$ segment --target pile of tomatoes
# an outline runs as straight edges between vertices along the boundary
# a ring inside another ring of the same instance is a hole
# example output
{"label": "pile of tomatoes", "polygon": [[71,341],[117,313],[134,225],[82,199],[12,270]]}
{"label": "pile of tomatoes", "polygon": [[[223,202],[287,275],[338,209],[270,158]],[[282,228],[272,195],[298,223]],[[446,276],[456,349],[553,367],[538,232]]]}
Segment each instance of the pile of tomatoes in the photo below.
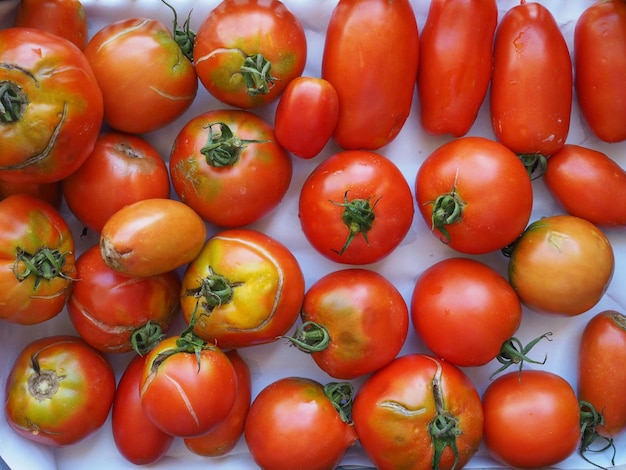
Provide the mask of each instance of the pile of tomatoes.
{"label": "pile of tomatoes", "polygon": [[107,460],[107,467],[203,465],[232,468],[329,469],[352,464],[373,468],[455,469],[498,465],[522,468],[572,465],[609,467],[623,463],[626,422],[626,323],[623,278],[626,183],[626,1],[612,0],[574,6],[563,1],[405,0],[137,2],[101,7],[91,0],[21,1],[3,18],[0,33],[0,250],[3,254],[0,300],[1,374],[5,383],[0,455],[12,462],[14,450],[34,445],[62,466]]}

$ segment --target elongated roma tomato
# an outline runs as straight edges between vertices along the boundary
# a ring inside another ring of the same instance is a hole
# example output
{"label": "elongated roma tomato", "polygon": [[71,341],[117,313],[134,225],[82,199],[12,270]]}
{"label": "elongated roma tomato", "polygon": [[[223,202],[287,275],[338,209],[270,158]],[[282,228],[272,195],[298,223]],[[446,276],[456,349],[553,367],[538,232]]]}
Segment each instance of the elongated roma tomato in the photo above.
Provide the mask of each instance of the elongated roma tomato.
{"label": "elongated roma tomato", "polygon": [[322,77],[330,82],[336,89],[340,105],[338,122],[334,134],[334,139],[343,149],[362,149],[375,150],[384,146],[393,140],[401,130],[409,114],[416,83],[419,51],[419,41],[418,28],[414,12],[408,0],[340,0],[333,11],[328,27],[322,61]]}

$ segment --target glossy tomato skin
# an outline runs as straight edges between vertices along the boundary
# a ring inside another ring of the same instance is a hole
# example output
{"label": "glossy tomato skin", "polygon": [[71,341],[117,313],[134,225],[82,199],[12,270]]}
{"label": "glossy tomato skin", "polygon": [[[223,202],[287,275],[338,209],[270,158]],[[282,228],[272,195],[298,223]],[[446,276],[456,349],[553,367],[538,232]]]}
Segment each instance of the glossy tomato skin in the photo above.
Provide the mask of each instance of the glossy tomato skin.
{"label": "glossy tomato skin", "polygon": [[20,435],[35,442],[57,447],[73,444],[85,438],[100,428],[106,420],[114,398],[116,383],[114,372],[107,359],[76,336],[52,336],[36,340],[26,346],[15,361],[6,384],[5,411],[9,425]]}
{"label": "glossy tomato skin", "polygon": [[492,128],[497,139],[517,154],[532,154],[551,155],[564,145],[569,132],[573,90],[572,62],[566,42],[551,12],[543,4],[521,0],[520,4],[510,9],[499,22],[494,41],[494,62],[490,96]]}
{"label": "glossy tomato skin", "polygon": [[[99,233],[108,219],[119,209],[138,200],[154,198],[168,198],[170,194],[169,176],[167,166],[157,149],[142,137],[112,131],[101,135],[98,139],[92,152],[80,168],[63,180],[63,194],[66,202],[71,211],[86,227]],[[123,188],[114,192],[111,188]]]}
{"label": "glossy tomato skin", "polygon": [[343,149],[361,149],[376,150],[391,142],[401,130],[409,114],[415,88],[419,58],[419,34],[414,12],[408,0],[389,1],[385,0],[340,0],[334,9],[327,29],[322,61],[322,77],[334,86],[339,98],[339,116],[334,135],[335,140]]}
{"label": "glossy tomato skin", "polygon": [[558,215],[541,218],[530,224],[513,246],[509,261],[508,274],[509,280],[523,304],[537,312],[567,316],[574,316],[584,313],[597,304],[608,287],[614,273],[614,256],[611,244],[603,232],[590,222],[575,216],[565,215]]}
{"label": "glossy tomato skin", "polygon": [[504,342],[513,336],[519,327],[522,319],[522,307],[516,293],[507,280],[491,267],[474,259],[453,257],[437,262],[422,273],[415,284],[411,301],[411,315],[412,323],[418,335],[432,352],[447,361],[459,366],[467,367],[484,365],[498,355]]}
{"label": "glossy tomato skin", "polygon": [[422,127],[431,134],[450,134],[457,137],[467,134],[476,119],[479,110],[486,96],[491,78],[493,58],[492,52],[494,35],[498,17],[498,8],[495,0],[436,0],[431,2],[425,24],[420,36],[419,63],[417,79]]}
{"label": "glossy tomato skin", "polygon": [[[215,98],[228,105],[241,108],[255,108],[276,100],[290,81],[302,75],[307,59],[307,44],[304,30],[299,20],[280,0],[261,1],[255,0],[223,0],[204,19],[197,31],[193,56],[196,70],[203,85]],[[244,68],[253,68],[257,73],[249,75]],[[257,61],[259,54],[263,59],[259,66]]]}
{"label": "glossy tomato skin", "polygon": [[277,142],[272,127],[264,120],[249,111],[221,109],[206,112],[191,119],[178,133],[170,154],[169,167],[174,190],[180,199],[191,207],[208,222],[223,227],[240,227],[256,221],[276,207],[284,197],[292,178],[292,158]]}
{"label": "glossy tomato skin", "polygon": [[[379,470],[390,470],[400,468],[418,470],[462,468],[477,451],[483,435],[483,414],[480,396],[470,379],[457,367],[449,363],[427,355],[419,354],[410,354],[398,358],[369,377],[357,392],[352,406],[354,425],[364,450]],[[452,429],[460,432],[455,439],[458,455],[458,462],[455,468],[455,456],[451,445],[446,446],[438,459],[434,455],[434,444],[428,427],[438,416],[451,418]]]}
{"label": "glossy tomato skin", "polygon": [[260,232],[248,229],[231,229],[219,232],[209,239],[200,253],[188,266],[182,279],[181,298],[181,308],[187,323],[195,319],[194,332],[203,339],[224,349],[230,349],[271,342],[285,334],[298,318],[304,297],[304,275],[297,260],[287,247],[273,238]]}
{"label": "glossy tomato skin", "polygon": [[276,110],[274,128],[277,141],[286,149],[298,157],[308,159],[315,157],[321,152],[331,138],[338,120],[339,110],[339,102],[337,93],[333,85],[326,80],[316,77],[297,77],[288,84],[280,98]]}
{"label": "glossy tomato skin", "polygon": [[347,449],[356,442],[357,437],[352,425],[344,422],[325,393],[321,384],[308,378],[286,377],[271,383],[258,394],[251,405],[245,425],[245,439],[253,459],[262,468],[281,470],[293,469],[295,461],[299,467],[311,470],[330,470],[336,467]]}
{"label": "glossy tomato skin", "polygon": [[[414,212],[413,196],[407,182],[398,167],[390,160],[381,154],[365,150],[348,150],[339,152],[322,161],[307,178],[302,187],[299,198],[299,216],[302,229],[307,239],[318,252],[330,260],[343,264],[362,265],[376,262],[390,254],[404,239],[412,223]],[[350,217],[354,210],[359,217]],[[360,222],[367,219],[367,223]]]}
{"label": "glossy tomato skin", "polygon": [[623,85],[626,78],[626,4],[620,0],[594,2],[579,16],[574,33],[574,54],[575,88],[581,112],[590,128],[597,137],[606,142],[618,142],[626,139],[626,90]]}
{"label": "glossy tomato skin", "polygon": [[[40,183],[58,181],[75,171],[87,158],[97,139],[103,119],[103,108],[102,95],[90,65],[80,50],[68,41],[45,31],[28,28],[10,28],[0,31],[0,82],[6,83],[8,90],[3,92],[17,96],[16,106],[9,122],[2,122],[0,129],[0,144],[2,151],[0,158],[0,178],[11,182]],[[58,70],[64,73],[50,73]],[[1,119],[8,120],[6,116]]]}
{"label": "glossy tomato skin", "polygon": [[[444,144],[429,155],[418,170],[415,181],[415,192],[418,207],[426,224],[431,228],[434,235],[454,250],[469,254],[482,254],[498,250],[511,243],[523,232],[530,218],[533,201],[532,185],[526,169],[516,155],[500,143],[481,137],[461,137]],[[458,217],[448,218],[458,210]]]}
{"label": "glossy tomato skin", "polygon": [[548,371],[524,370],[507,373],[498,377],[489,385],[482,397],[484,412],[484,442],[492,456],[501,463],[516,468],[544,468],[555,465],[570,456],[576,449],[580,441],[579,408],[577,397],[571,385],[561,377]]}
{"label": "glossy tomato skin", "polygon": [[59,181],[48,183],[17,183],[0,180],[0,199],[3,199],[13,194],[29,194],[39,198],[51,204],[55,209],[60,210],[63,198],[62,187],[61,181]]}

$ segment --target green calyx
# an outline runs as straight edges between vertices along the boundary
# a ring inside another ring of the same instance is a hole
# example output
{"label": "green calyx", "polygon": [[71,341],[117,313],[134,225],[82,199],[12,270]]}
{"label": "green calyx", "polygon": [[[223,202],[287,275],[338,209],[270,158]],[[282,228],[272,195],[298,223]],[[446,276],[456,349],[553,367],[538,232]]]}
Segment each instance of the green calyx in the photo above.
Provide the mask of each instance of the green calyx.
{"label": "green calyx", "polygon": [[146,324],[136,329],[132,334],[130,339],[133,350],[141,356],[145,355],[159,343],[165,336],[161,327],[159,324],[151,320],[149,320]]}
{"label": "green calyx", "polygon": [[211,312],[215,308],[227,303],[231,302],[234,294],[234,290],[239,284],[230,282],[225,276],[214,272],[209,266],[209,275],[201,279],[198,287],[186,291],[184,296],[192,296],[196,298],[198,302],[202,302],[202,306],[207,312]]}
{"label": "green calyx", "polygon": [[519,373],[521,373],[523,367],[523,363],[527,362],[535,364],[545,364],[547,357],[540,361],[535,360],[528,357],[528,353],[537,343],[543,339],[551,340],[552,332],[548,332],[534,339],[525,346],[523,346],[520,340],[516,337],[512,337],[506,340],[503,344],[500,352],[496,358],[502,365],[499,369],[494,372],[490,377],[490,380],[495,376],[509,367],[516,364],[519,365]]}
{"label": "green calyx", "polygon": [[434,450],[432,460],[432,468],[436,470],[440,469],[441,458],[445,449],[449,447],[452,451],[455,458],[452,470],[456,469],[459,462],[459,454],[456,440],[458,436],[462,434],[457,418],[445,409],[442,386],[442,369],[440,364],[431,382],[433,396],[436,409],[436,414],[432,420],[428,423],[428,430]]}
{"label": "green calyx", "polygon": [[348,229],[348,236],[343,246],[337,253],[341,256],[352,242],[357,235],[362,234],[367,244],[369,244],[367,236],[373,225],[375,218],[375,207],[381,198],[379,198],[372,204],[371,202],[372,198],[366,199],[357,199],[349,200],[348,195],[349,191],[344,192],[344,201],[340,203],[331,200],[330,202],[345,209],[342,214],[342,220]]}
{"label": "green calyx", "polygon": [[173,24],[173,38],[178,45],[185,56],[189,61],[193,62],[193,51],[195,43],[196,33],[190,29],[190,24],[191,10],[186,20],[183,24],[182,29],[178,24],[178,20],[177,13],[174,7],[163,0],[162,2],[171,9],[174,15]]}
{"label": "green calyx", "polygon": [[351,424],[352,422],[352,407],[354,395],[354,388],[352,384],[348,382],[330,382],[323,387],[324,394],[330,401],[339,414],[343,422]]}
{"label": "green calyx", "polygon": [[531,154],[519,154],[518,157],[526,169],[529,176],[532,180],[539,178],[544,174],[547,168],[547,158],[543,155],[539,153],[535,153]]}
{"label": "green calyx", "polygon": [[264,143],[268,141],[264,140],[243,140],[237,137],[229,126],[221,121],[207,125],[209,131],[208,135],[207,142],[200,151],[210,166],[220,168],[234,165],[239,159],[243,150],[248,144],[255,143]]}
{"label": "green calyx", "polygon": [[428,203],[433,205],[431,217],[431,230],[437,229],[444,237],[442,241],[446,244],[450,242],[450,236],[446,226],[460,221],[465,204],[456,191],[455,187],[451,192],[438,196],[435,200]]}
{"label": "green calyx", "polygon": [[324,326],[312,321],[307,321],[302,323],[296,330],[293,337],[284,337],[300,350],[307,353],[321,352],[328,348],[331,341],[330,335],[328,331]]}
{"label": "green calyx", "polygon": [[56,278],[70,280],[72,279],[63,272],[68,252],[63,253],[59,250],[42,247],[32,254],[20,248],[16,249],[16,260],[12,267],[13,272],[20,283],[33,275],[35,278],[34,288],[36,291],[43,281],[50,281]]}
{"label": "green calyx", "polygon": [[20,120],[24,112],[27,99],[19,86],[11,82],[6,81],[4,82],[0,82],[0,123],[12,123]]}
{"label": "green calyx", "polygon": [[[611,461],[612,466],[615,466],[616,447],[612,438],[606,437],[598,433],[596,429],[598,425],[604,424],[604,418],[602,413],[598,412],[593,405],[589,402],[583,400],[579,401],[580,417],[581,441],[579,449],[579,455],[587,462],[599,468],[605,468],[592,461],[587,457],[587,452],[595,452],[597,453],[612,449],[613,453]],[[598,441],[605,443],[598,448],[592,449],[592,445]]]}
{"label": "green calyx", "polygon": [[271,75],[271,62],[266,59],[262,54],[258,54],[245,57],[243,65],[240,68],[240,72],[243,77],[246,87],[247,94],[250,96],[255,96],[267,94],[271,91],[277,78]]}

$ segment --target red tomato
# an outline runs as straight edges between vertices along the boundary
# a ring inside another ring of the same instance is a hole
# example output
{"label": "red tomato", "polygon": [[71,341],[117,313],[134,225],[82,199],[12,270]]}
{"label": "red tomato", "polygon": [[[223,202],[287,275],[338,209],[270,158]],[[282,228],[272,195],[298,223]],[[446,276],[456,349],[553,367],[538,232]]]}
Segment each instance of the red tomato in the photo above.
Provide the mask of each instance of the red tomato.
{"label": "red tomato", "polygon": [[107,359],[78,338],[71,336],[52,336],[33,341],[24,348],[16,360],[7,379],[6,390],[5,412],[9,425],[21,436],[36,442],[57,447],[73,444],[85,438],[100,428],[106,420],[114,398],[116,382],[113,370]]}
{"label": "red tomato", "polygon": [[593,133],[602,140],[609,142],[616,142],[626,140],[626,78],[626,4],[620,0],[595,1],[578,18],[574,34],[574,55],[575,87],[581,112]]}
{"label": "red tomato", "polygon": [[0,31],[0,80],[0,100],[4,111],[0,115],[0,178],[7,181],[29,183],[43,183],[61,180],[80,167],[92,150],[99,133],[103,116],[102,94],[89,64],[80,50],[68,41],[50,33],[30,28],[10,28]]}
{"label": "red tomato", "polygon": [[340,107],[338,121],[334,134],[335,141],[345,149],[363,149],[376,150],[391,142],[401,130],[410,112],[417,74],[419,50],[419,34],[414,12],[408,0],[340,0],[334,9],[327,29],[322,61],[322,77],[333,85],[338,95]]}
{"label": "red tomato", "polygon": [[329,82],[323,79],[315,77],[298,77],[291,81],[285,89],[276,108],[275,119],[275,133],[278,143],[295,155],[301,158],[308,159],[317,156],[323,149],[331,138],[338,120],[339,110],[339,103],[337,93],[333,85]]}
{"label": "red tomato", "polygon": [[516,293],[504,277],[487,265],[475,260],[464,258],[448,258],[436,263],[424,271],[415,284],[411,302],[411,315],[412,323],[418,335],[430,350],[443,359],[459,366],[479,366],[485,364],[498,356],[504,342],[513,336],[519,327],[522,317],[522,307]]}
{"label": "red tomato", "polygon": [[421,124],[426,131],[432,134],[443,134],[448,133],[458,137],[467,134],[476,119],[479,110],[485,98],[490,83],[493,59],[492,51],[494,35],[498,17],[498,8],[495,0],[434,0],[430,4],[426,21],[420,37],[420,55],[417,80],[417,89],[419,93]]}
{"label": "red tomato", "polygon": [[49,183],[23,183],[9,182],[0,180],[0,199],[3,199],[13,194],[29,194],[37,197],[51,204],[56,209],[60,211],[63,197],[61,181],[57,181]]}
{"label": "red tomato", "polygon": [[337,153],[321,162],[303,184],[299,199],[299,217],[304,234],[315,249],[330,260],[340,263],[362,265],[379,261],[391,253],[404,239],[410,228],[414,214],[413,195],[400,169],[391,160],[380,154],[369,151],[350,150]]}
{"label": "red tomato", "polygon": [[483,395],[484,421],[484,442],[492,456],[501,463],[515,468],[545,468],[557,464],[572,454],[580,442],[579,411],[578,401],[574,391],[569,383],[559,376],[547,371],[524,370],[508,373],[497,378],[490,384]]}
{"label": "red tomato", "polygon": [[517,154],[540,154],[546,157],[553,154],[564,145],[569,132],[573,90],[572,63],[567,45],[558,25],[549,10],[540,3],[521,1],[519,5],[510,9],[499,22],[494,43],[494,60],[490,99],[492,127],[497,139]]}
{"label": "red tomato", "polygon": [[261,118],[247,111],[225,109],[209,111],[190,120],[179,132],[172,148],[169,165],[173,186],[179,198],[209,222],[222,227],[240,227],[256,221],[268,213],[280,203],[288,189],[292,178],[292,158],[277,142],[271,126]]}
{"label": "red tomato", "polygon": [[306,63],[307,53],[306,37],[299,19],[279,0],[223,0],[204,19],[197,31],[193,56],[196,70],[203,85],[214,97],[226,104],[242,108],[254,108],[271,102],[278,98],[290,81],[302,74]]}
{"label": "red tomato", "polygon": [[141,137],[114,132],[109,132],[100,136],[93,151],[80,168],[63,180],[63,192],[67,205],[73,213],[85,226],[99,233],[109,218],[119,209],[138,200],[154,198],[168,198],[170,194],[169,176],[167,166],[157,149]]}
{"label": "red tomato", "polygon": [[453,249],[467,254],[482,254],[498,250],[515,241],[525,228],[530,218],[533,201],[533,194],[531,181],[525,168],[516,155],[501,144],[482,137],[462,137],[442,145],[427,157],[417,172],[415,183],[417,204],[425,222],[431,227],[433,234]]}
{"label": "red tomato", "polygon": [[297,377],[287,377],[278,380],[265,387],[252,402],[245,425],[245,439],[252,457],[261,468],[270,468],[274,470],[290,470],[296,466],[310,470],[327,470],[334,469],[340,461],[346,450],[356,442],[357,438],[353,427],[338,410],[351,401],[352,397],[351,387],[343,383],[351,391],[329,395],[329,389],[337,389],[336,384],[330,384],[325,387],[319,383],[310,379]]}
{"label": "red tomato", "polygon": [[154,425],[143,410],[139,393],[140,379],[145,366],[146,356],[135,356],[126,367],[119,381],[112,408],[112,419],[111,423],[112,433],[116,447],[125,459],[136,465],[145,465],[154,463],[161,459],[169,449],[174,439],[172,435],[166,433]]}
{"label": "red tomato", "polygon": [[356,394],[352,409],[355,428],[364,450],[379,470],[409,469],[419,470],[463,468],[479,448],[483,432],[483,412],[479,395],[470,379],[456,366],[429,356],[420,354],[411,354],[396,359],[375,373],[366,380]]}

